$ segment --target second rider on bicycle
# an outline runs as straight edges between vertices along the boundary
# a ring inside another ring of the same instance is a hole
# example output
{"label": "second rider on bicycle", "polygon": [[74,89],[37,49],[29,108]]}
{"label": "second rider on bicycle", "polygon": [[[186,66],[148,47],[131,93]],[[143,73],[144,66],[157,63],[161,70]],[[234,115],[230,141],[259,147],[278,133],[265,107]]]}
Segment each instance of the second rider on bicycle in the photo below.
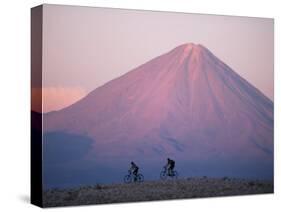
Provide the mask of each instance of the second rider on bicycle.
{"label": "second rider on bicycle", "polygon": [[164,166],[167,170],[168,168],[168,176],[173,176],[174,171],[173,170],[175,166],[175,161],[169,158],[167,158],[167,164]]}

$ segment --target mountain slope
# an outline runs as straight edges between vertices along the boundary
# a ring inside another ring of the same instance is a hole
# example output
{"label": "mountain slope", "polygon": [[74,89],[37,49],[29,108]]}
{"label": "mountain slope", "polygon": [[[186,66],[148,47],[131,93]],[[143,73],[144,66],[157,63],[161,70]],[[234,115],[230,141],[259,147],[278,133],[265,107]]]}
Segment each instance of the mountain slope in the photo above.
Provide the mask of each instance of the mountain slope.
{"label": "mountain slope", "polygon": [[[167,157],[176,158],[178,166],[184,174],[194,175],[204,173],[212,175],[220,175],[229,174],[254,177],[272,177],[273,167],[273,103],[259,91],[238,75],[203,46],[192,44],[185,44],[140,66],[124,75],[98,88],[78,102],[62,110],[44,115],[45,145],[51,140],[47,133],[67,133],[92,139],[92,144],[83,158],[85,166],[104,167],[106,173],[116,173],[112,167],[122,164],[123,168],[132,160],[137,161],[144,169],[151,170],[162,165]],[[47,152],[45,157],[52,157]],[[150,174],[152,178],[157,175]]]}

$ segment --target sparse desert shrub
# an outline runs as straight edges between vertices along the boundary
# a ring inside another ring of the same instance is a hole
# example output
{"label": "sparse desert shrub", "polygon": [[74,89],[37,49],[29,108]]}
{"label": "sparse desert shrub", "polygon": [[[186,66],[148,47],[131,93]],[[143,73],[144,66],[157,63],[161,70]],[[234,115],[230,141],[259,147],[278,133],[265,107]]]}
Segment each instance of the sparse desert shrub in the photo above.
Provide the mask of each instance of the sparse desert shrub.
{"label": "sparse desert shrub", "polygon": [[66,193],[65,201],[66,200],[67,201],[71,201],[75,200],[78,196],[78,191],[68,191],[64,193]]}
{"label": "sparse desert shrub", "polygon": [[249,184],[248,185],[252,187],[253,186],[255,185],[255,182],[251,181],[247,183]]}
{"label": "sparse desert shrub", "polygon": [[101,190],[102,188],[102,186],[98,183],[97,183],[94,188],[98,190]]}
{"label": "sparse desert shrub", "polygon": [[229,181],[230,179],[226,176],[221,179],[224,181]]}
{"label": "sparse desert shrub", "polygon": [[257,186],[262,187],[264,185],[261,183],[257,183]]}
{"label": "sparse desert shrub", "polygon": [[191,198],[197,198],[199,196],[195,194],[193,194],[192,193]]}

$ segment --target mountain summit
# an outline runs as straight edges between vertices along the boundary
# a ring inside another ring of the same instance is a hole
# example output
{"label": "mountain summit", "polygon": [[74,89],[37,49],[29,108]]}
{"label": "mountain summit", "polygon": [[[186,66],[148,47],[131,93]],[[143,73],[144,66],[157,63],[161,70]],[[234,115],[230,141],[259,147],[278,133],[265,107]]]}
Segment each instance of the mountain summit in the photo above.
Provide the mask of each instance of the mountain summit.
{"label": "mountain summit", "polygon": [[[61,163],[70,172],[76,172],[83,167],[88,178],[83,178],[85,183],[92,179],[108,182],[122,180],[122,174],[131,160],[135,161],[143,167],[144,175],[152,179],[158,177],[158,173],[154,174],[155,170],[160,169],[167,157],[174,158],[182,176],[200,175],[213,176],[227,176],[261,178],[273,178],[273,102],[231,69],[203,46],[190,43],[182,45],[136,68],[124,75],[111,81],[89,93],[86,97],[74,104],[60,111],[44,114],[43,120],[44,126],[44,152],[46,173],[58,171]],[[76,154],[73,149],[77,149],[80,158],[66,158],[67,163],[50,159],[56,154],[62,155],[60,148],[71,149],[71,153]],[[50,176],[46,178],[46,185],[58,185],[63,174],[55,178]],[[73,184],[77,181],[82,181],[74,177],[69,184]],[[99,170],[93,174],[92,169]]]}

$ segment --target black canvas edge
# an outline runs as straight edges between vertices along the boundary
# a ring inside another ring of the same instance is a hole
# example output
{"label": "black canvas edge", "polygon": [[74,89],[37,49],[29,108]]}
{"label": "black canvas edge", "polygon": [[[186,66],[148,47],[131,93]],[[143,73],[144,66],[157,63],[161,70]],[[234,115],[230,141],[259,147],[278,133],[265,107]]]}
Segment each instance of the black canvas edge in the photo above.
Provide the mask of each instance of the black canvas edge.
{"label": "black canvas edge", "polygon": [[[43,197],[42,193],[43,189],[42,181],[42,50],[43,14],[43,7],[44,6],[40,5],[31,9],[31,105],[40,103],[41,107],[41,112],[35,112],[31,110],[31,138],[30,142],[31,158],[30,164],[31,162],[31,185],[30,190],[31,200],[31,204],[41,207],[43,207]],[[39,95],[37,95],[35,100],[35,98],[32,94],[32,88],[39,88]]]}

